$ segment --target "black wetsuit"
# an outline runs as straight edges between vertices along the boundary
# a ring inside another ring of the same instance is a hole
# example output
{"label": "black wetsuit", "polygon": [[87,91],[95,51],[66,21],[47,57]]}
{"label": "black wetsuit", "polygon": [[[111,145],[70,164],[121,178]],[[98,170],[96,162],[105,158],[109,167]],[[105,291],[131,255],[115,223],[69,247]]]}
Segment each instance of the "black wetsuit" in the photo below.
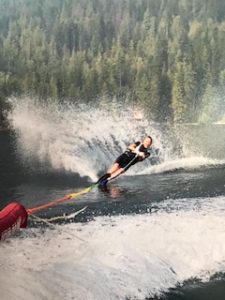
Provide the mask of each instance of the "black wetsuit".
{"label": "black wetsuit", "polygon": [[[149,150],[143,146],[140,141],[136,142],[135,143],[136,147],[140,146],[139,151],[144,153],[145,155],[145,157],[143,158],[139,156],[138,155],[135,159],[136,154],[129,149],[128,149],[121,155],[116,159],[115,163],[118,163],[121,168],[126,168],[126,170],[131,166],[137,163],[138,162],[142,161],[146,158],[150,156],[150,153],[146,150]],[[132,162],[129,166],[129,164],[132,160]],[[128,166],[128,168],[125,167]]]}

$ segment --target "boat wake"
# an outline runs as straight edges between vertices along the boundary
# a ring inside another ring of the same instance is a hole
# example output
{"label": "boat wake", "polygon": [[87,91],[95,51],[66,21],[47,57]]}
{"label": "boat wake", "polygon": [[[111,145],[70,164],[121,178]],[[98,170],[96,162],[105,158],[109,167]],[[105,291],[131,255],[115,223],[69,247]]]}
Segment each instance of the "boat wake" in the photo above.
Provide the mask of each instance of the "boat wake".
{"label": "boat wake", "polygon": [[[225,234],[224,230],[225,220],[224,197],[207,198],[168,200],[157,204],[158,210],[149,214],[108,217],[98,217],[93,221],[84,224],[76,223],[59,226],[59,230],[53,230],[47,229],[44,233],[37,229],[33,229],[21,236],[1,246],[0,251],[0,265],[4,272],[0,272],[1,292],[1,299],[18,299],[22,294],[24,300],[31,299],[85,299],[144,299],[165,293],[170,288],[180,285],[187,280],[195,278],[207,282],[213,274],[220,272],[225,272]],[[29,281],[29,289],[26,287]]]}
{"label": "boat wake", "polygon": [[136,175],[155,174],[163,173],[166,172],[170,172],[182,169],[187,170],[192,170],[199,169],[202,167],[214,167],[221,166],[225,165],[225,160],[209,159],[211,158],[201,157],[188,157],[184,158],[181,158],[167,161],[157,165],[154,165],[147,167],[143,170],[141,172],[137,172]]}

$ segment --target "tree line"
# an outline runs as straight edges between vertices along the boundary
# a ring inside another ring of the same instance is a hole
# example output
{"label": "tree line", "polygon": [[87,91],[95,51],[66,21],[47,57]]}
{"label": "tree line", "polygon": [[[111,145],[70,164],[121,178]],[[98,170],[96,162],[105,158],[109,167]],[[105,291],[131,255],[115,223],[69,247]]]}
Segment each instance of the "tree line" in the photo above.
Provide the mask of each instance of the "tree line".
{"label": "tree line", "polygon": [[59,101],[85,102],[94,105],[102,100],[109,104],[112,99],[141,107],[158,121],[189,122],[211,122],[222,115],[225,99],[224,93],[225,79],[225,0],[53,0],[0,0],[0,108],[2,112],[7,105],[6,99],[11,95],[19,96],[24,94],[37,97],[43,102],[48,98]]}

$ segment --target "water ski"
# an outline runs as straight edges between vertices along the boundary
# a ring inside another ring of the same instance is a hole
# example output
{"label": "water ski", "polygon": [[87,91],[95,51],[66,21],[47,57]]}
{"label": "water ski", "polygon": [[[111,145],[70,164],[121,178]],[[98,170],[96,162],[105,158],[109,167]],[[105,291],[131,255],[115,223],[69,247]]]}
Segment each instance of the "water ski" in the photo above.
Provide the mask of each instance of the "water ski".
{"label": "water ski", "polygon": [[101,189],[106,189],[107,187],[108,180],[106,179],[104,179],[98,182],[98,188]]}

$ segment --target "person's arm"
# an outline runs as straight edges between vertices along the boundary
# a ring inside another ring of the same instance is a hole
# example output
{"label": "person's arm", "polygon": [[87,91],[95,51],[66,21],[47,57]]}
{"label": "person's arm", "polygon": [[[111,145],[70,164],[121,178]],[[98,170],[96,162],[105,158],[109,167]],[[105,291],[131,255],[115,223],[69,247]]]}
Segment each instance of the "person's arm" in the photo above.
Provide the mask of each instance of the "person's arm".
{"label": "person's arm", "polygon": [[140,160],[142,161],[149,157],[150,155],[150,153],[148,152],[140,152],[139,155]]}
{"label": "person's arm", "polygon": [[130,144],[127,149],[133,152],[134,150],[135,152],[136,146],[137,148],[136,144]]}
{"label": "person's arm", "polygon": [[139,147],[140,143],[141,142],[135,142],[137,143],[130,144],[127,149],[133,152],[134,152],[138,145]]}
{"label": "person's arm", "polygon": [[145,158],[144,159],[148,158],[151,154],[149,153],[151,152],[146,152],[145,154]]}

